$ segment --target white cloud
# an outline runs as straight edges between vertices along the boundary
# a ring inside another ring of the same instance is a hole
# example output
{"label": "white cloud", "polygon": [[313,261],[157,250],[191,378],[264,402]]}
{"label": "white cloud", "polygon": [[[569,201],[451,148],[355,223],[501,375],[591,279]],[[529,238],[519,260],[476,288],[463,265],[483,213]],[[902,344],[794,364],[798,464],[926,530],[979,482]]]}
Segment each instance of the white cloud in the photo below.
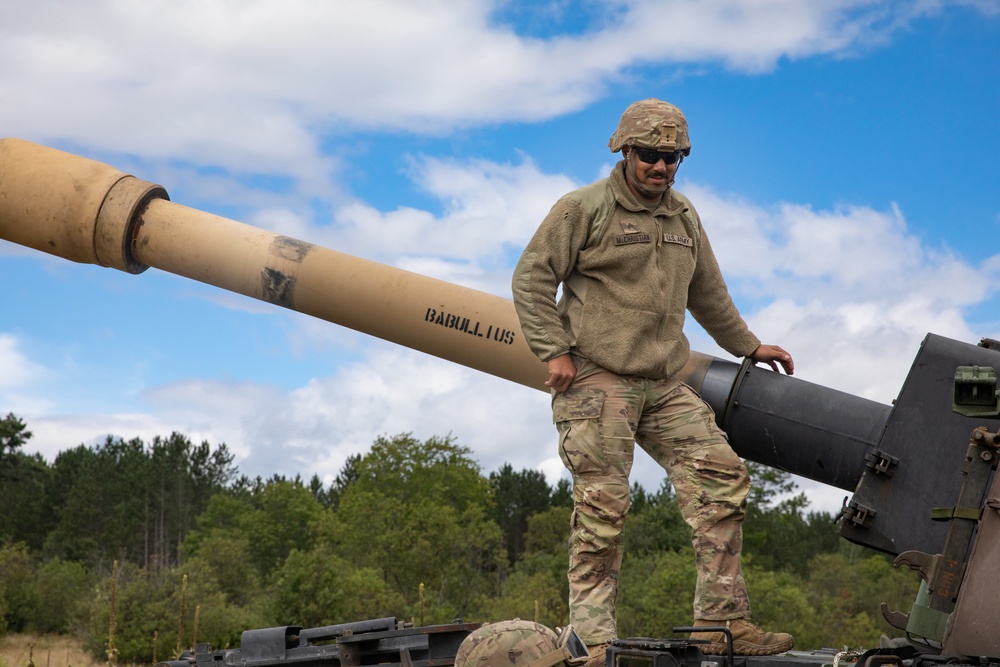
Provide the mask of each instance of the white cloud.
{"label": "white cloud", "polygon": [[445,212],[440,216],[409,206],[383,212],[365,202],[352,202],[334,211],[332,224],[313,224],[310,220],[287,209],[271,209],[256,215],[251,222],[276,232],[343,252],[468,287],[510,297],[510,255],[518,253],[556,199],[577,186],[565,176],[544,173],[526,156],[520,164],[499,164],[484,160],[464,162],[422,156],[413,159],[409,174],[427,194],[442,202]]}
{"label": "white cloud", "polygon": [[8,389],[16,387],[26,381],[36,370],[35,364],[31,362],[19,351],[18,340],[11,334],[0,334],[0,368],[3,368],[3,372],[0,376],[0,389]]}
{"label": "white cloud", "polygon": [[[623,29],[632,39],[647,45],[646,58],[678,62],[721,61],[731,69],[752,72],[769,71],[781,57],[797,57],[843,51],[869,36],[873,29],[869,1],[817,1],[805,3],[776,1],[749,3],[737,1],[706,3],[690,0],[666,4],[649,0],[630,3],[632,8],[623,21]],[[670,39],[662,39],[663,26],[670,26]]]}
{"label": "white cloud", "polygon": [[19,415],[40,412],[46,409],[49,403],[41,390],[46,380],[50,379],[44,367],[31,359],[22,350],[22,346],[20,338],[12,334],[0,332],[0,407],[0,417],[12,412]]}
{"label": "white cloud", "polygon": [[127,440],[137,437],[148,443],[157,435],[166,436],[176,429],[196,441],[196,435],[192,432],[185,432],[173,426],[170,421],[150,413],[123,413],[75,415],[55,415],[51,409],[41,414],[33,414],[29,411],[16,414],[24,419],[33,436],[24,447],[24,451],[37,452],[51,462],[59,453],[82,444],[91,447],[102,444],[108,436],[121,437]]}
{"label": "white cloud", "polygon": [[732,292],[745,303],[754,304],[747,320],[758,335],[789,350],[796,359],[797,372],[813,381],[888,404],[895,397],[923,337],[930,332],[973,343],[983,335],[974,333],[966,322],[967,310],[994,295],[1000,278],[997,255],[974,267],[947,249],[931,247],[908,230],[903,213],[894,207],[885,213],[861,206],[845,206],[833,211],[815,211],[806,206],[782,203],[765,208],[736,197],[721,196],[707,186],[684,183],[680,187],[692,199],[705,225]]}
{"label": "white cloud", "polygon": [[0,12],[0,98],[18,102],[0,106],[0,124],[14,136],[200,165],[218,165],[232,171],[289,175],[307,192],[320,193],[339,161],[320,152],[321,143],[362,127],[397,132],[441,133],[460,126],[547,119],[583,108],[632,68],[645,64],[686,65],[719,62],[731,69],[756,72],[772,69],[781,58],[843,52],[876,40],[911,18],[938,9],[941,3],[926,3],[915,9],[866,0],[675,2],[644,0],[608,3],[607,19],[578,34],[556,34],[545,39],[521,36],[493,19],[496,3],[485,0],[359,0],[332,3],[307,0],[230,2],[185,0],[99,1],[77,4],[41,0],[31,3],[2,3]]}
{"label": "white cloud", "polygon": [[536,467],[554,454],[554,434],[545,394],[411,351],[374,342],[361,361],[288,392],[252,384],[197,380],[170,384],[147,392],[145,399],[161,424],[169,423],[194,439],[224,440],[237,455],[241,473],[266,477],[273,473],[331,478],[337,474],[350,454],[366,451],[377,436],[411,432],[419,438],[452,434],[460,444],[470,447],[486,473],[508,461],[517,467]]}

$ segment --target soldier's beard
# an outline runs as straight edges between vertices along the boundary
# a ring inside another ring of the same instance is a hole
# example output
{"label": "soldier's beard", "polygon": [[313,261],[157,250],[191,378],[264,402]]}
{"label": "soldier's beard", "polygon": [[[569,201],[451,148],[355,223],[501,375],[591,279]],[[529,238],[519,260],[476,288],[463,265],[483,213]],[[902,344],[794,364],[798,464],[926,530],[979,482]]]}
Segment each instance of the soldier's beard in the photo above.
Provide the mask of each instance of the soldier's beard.
{"label": "soldier's beard", "polygon": [[[640,182],[636,173],[632,159],[626,159],[625,164],[626,178],[629,184],[640,197],[649,200],[659,200],[662,196],[675,183],[675,178],[671,176],[668,180],[662,183],[652,184],[645,184]],[[650,172],[648,176],[662,176],[666,177],[667,173],[657,172]]]}

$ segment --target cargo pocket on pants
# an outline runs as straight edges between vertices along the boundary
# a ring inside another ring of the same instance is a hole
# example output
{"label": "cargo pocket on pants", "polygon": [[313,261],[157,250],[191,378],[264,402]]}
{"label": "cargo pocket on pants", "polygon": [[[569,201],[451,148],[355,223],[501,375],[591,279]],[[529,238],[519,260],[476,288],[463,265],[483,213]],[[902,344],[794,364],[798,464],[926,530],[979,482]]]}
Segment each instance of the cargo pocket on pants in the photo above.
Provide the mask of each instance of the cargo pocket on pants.
{"label": "cargo pocket on pants", "polygon": [[602,389],[575,389],[571,388],[565,392],[554,396],[552,401],[553,419],[559,433],[559,452],[564,465],[575,475],[606,472],[607,462],[604,450],[600,419],[606,394]]}

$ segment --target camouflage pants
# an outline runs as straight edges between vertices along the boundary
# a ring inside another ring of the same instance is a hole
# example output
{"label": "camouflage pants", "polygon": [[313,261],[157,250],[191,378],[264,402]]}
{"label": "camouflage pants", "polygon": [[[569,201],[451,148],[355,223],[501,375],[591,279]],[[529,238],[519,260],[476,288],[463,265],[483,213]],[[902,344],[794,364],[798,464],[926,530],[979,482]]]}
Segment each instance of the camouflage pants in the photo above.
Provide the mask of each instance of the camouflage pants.
{"label": "camouflage pants", "polygon": [[553,395],[553,417],[560,435],[560,455],[573,477],[574,507],[569,548],[569,592],[570,620],[587,645],[603,643],[617,636],[615,611],[619,572],[622,556],[620,536],[630,504],[629,477],[636,442],[666,470],[673,485],[684,520],[691,528],[697,568],[694,618],[725,620],[749,616],[749,604],[740,564],[744,510],[751,481],[745,466],[729,445],[724,433],[716,426],[712,409],[692,390],[677,379],[655,380],[615,374],[576,356],[578,375],[566,393]]}

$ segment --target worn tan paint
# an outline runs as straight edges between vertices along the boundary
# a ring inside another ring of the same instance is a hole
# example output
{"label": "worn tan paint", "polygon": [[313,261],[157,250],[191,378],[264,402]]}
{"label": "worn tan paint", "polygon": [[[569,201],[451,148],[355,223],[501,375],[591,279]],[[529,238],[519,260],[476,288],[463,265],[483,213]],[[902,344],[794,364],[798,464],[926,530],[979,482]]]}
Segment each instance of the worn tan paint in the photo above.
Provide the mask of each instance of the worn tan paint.
{"label": "worn tan paint", "polygon": [[[0,139],[0,238],[77,262],[96,264],[134,273],[153,267],[288,308],[546,392],[547,369],[526,346],[511,300],[331,250],[171,202],[163,189],[95,161],[17,139]],[[699,387],[712,357],[695,353],[681,375],[693,386]]]}

